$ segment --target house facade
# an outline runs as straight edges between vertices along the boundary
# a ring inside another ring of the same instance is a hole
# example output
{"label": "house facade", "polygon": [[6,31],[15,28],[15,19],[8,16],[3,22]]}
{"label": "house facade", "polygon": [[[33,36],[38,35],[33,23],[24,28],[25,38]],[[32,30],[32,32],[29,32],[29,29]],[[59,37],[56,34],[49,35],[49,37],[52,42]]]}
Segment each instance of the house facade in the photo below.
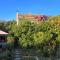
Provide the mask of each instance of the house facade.
{"label": "house facade", "polygon": [[16,18],[17,24],[18,26],[18,21],[22,19],[24,19],[34,21],[43,21],[47,19],[47,16],[43,15],[35,14],[28,13],[30,14],[19,14],[17,11]]}

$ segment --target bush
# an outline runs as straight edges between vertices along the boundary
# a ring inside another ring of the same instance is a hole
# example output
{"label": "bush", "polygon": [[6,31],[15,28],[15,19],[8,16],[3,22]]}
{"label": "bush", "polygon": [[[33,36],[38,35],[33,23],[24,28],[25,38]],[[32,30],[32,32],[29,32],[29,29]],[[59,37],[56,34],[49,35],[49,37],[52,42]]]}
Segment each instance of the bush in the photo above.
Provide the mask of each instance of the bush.
{"label": "bush", "polygon": [[[51,20],[50,18],[50,20],[42,22],[39,23],[38,21],[38,25],[36,22],[26,21],[28,20],[23,21],[25,20],[19,22],[19,24],[17,27],[16,24],[13,24],[11,28],[11,31],[10,32],[14,34],[7,38],[9,39],[8,42],[8,43],[12,42],[10,43],[14,42],[14,38],[18,37],[16,38],[19,38],[17,40],[20,46],[26,48],[31,48],[35,47],[39,49],[42,54],[48,56],[55,55],[55,52],[57,48],[57,44],[59,44],[56,42],[60,42],[60,28],[58,24],[60,24],[56,22],[58,21]],[[10,40],[10,41],[9,42],[9,40]]]}

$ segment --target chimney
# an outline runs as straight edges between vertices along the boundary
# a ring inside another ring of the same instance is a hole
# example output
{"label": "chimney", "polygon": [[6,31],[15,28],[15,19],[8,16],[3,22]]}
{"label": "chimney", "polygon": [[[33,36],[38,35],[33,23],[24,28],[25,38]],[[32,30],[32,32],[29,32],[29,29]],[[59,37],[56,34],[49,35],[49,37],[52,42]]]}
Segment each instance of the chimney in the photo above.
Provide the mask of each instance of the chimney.
{"label": "chimney", "polygon": [[19,16],[18,18],[19,13],[17,11],[16,16],[16,20],[18,26]]}

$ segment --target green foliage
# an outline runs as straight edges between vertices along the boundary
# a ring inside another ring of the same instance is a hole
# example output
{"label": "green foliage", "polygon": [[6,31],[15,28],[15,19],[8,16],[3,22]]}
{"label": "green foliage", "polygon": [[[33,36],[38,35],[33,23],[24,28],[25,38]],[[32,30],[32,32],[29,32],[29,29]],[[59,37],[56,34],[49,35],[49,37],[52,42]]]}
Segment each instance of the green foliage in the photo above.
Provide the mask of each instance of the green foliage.
{"label": "green foliage", "polygon": [[15,45],[14,44],[14,37],[10,36],[8,36],[7,39],[7,44],[11,46]]}
{"label": "green foliage", "polygon": [[[18,39],[17,40],[20,46],[26,48],[34,48],[32,47],[38,48],[41,53],[45,56],[48,56],[55,55],[58,44],[59,46],[60,40],[60,16],[56,16],[58,17],[50,17],[47,21],[41,22],[35,23],[37,22],[32,22],[28,20],[23,20],[19,21],[19,25],[18,26],[14,23],[13,22],[10,26],[9,24],[9,34],[10,34],[12,35],[8,37],[8,43],[11,42],[15,42],[12,40],[15,40],[13,39],[17,37]],[[9,41],[10,40],[12,41]]]}

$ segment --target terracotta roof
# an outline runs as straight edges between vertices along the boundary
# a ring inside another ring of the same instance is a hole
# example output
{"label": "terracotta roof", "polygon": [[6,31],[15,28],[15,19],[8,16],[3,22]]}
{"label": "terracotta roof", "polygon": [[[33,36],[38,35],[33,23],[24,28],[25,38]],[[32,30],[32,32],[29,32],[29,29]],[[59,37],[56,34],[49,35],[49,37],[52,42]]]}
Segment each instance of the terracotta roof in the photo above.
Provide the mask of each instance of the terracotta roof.
{"label": "terracotta roof", "polygon": [[5,31],[0,30],[0,35],[5,35],[9,33],[3,32]]}

